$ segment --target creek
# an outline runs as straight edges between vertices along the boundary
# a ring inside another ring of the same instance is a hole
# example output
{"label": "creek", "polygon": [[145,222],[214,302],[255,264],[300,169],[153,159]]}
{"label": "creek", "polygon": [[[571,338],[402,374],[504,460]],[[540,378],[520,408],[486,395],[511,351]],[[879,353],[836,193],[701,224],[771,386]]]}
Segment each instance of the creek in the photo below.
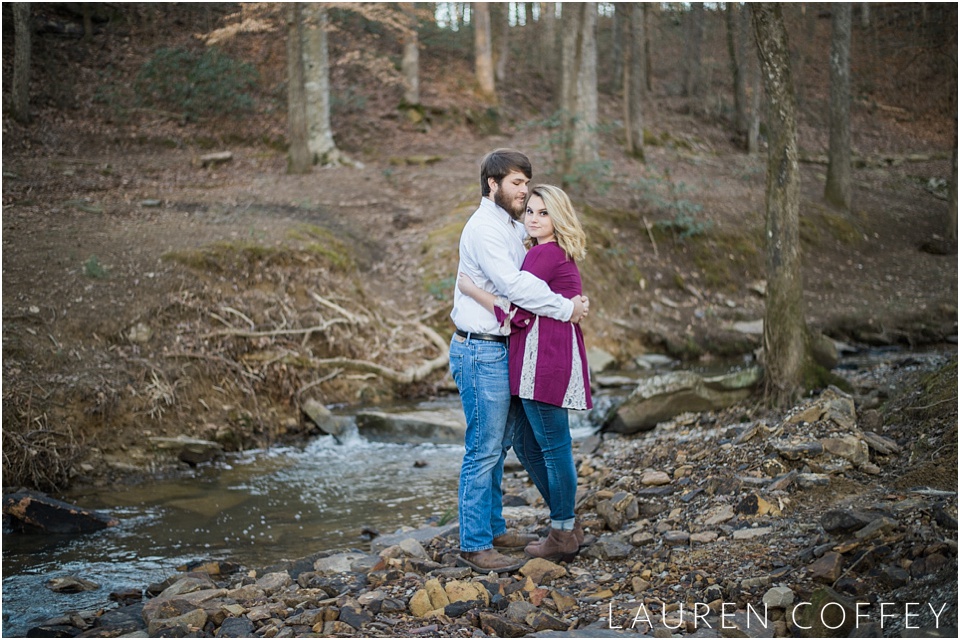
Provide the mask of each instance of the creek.
{"label": "creek", "polygon": [[[364,528],[390,534],[403,526],[417,527],[456,516],[457,484],[464,446],[449,444],[400,444],[369,441],[353,432],[337,441],[331,436],[318,436],[301,448],[289,447],[243,453],[229,457],[226,461],[196,468],[189,476],[155,481],[132,487],[61,496],[73,504],[107,513],[121,521],[119,525],[79,536],[3,533],[2,590],[3,636],[24,636],[31,627],[70,610],[94,610],[111,605],[109,594],[161,581],[185,565],[209,561],[231,561],[250,568],[263,567],[326,550],[357,548],[368,549]],[[45,586],[50,579],[73,576],[96,582],[100,589],[72,594],[56,593]],[[410,410],[460,410],[459,397],[453,396],[411,406]],[[583,437],[597,429],[586,416],[572,412],[574,437]]]}

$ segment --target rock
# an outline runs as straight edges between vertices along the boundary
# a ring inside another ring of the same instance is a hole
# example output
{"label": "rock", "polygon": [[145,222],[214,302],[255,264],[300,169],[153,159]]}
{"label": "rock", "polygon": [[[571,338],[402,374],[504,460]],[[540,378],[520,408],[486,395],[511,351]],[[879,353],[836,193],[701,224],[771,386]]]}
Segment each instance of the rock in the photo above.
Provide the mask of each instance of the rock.
{"label": "rock", "polygon": [[57,593],[66,593],[70,594],[96,590],[100,588],[99,584],[85,579],[73,576],[67,576],[65,577],[59,577],[48,580],[45,585],[49,589]]}
{"label": "rock", "polygon": [[793,603],[795,595],[791,588],[782,586],[770,588],[764,595],[762,600],[765,605],[774,608],[786,608]]}
{"label": "rock", "polygon": [[834,583],[840,576],[842,571],[844,560],[842,554],[832,551],[825,554],[808,567],[808,572],[813,579],[822,582],[830,584]]}
{"label": "rock", "polygon": [[611,354],[597,347],[592,347],[587,349],[586,355],[591,374],[597,374],[612,368],[616,363],[616,358]]}
{"label": "rock", "polygon": [[522,637],[534,632],[534,629],[527,625],[519,623],[513,622],[501,616],[484,611],[479,612],[479,620],[481,629],[486,633],[498,637]]}
{"label": "rock", "polygon": [[416,444],[421,443],[462,444],[466,428],[465,418],[462,411],[452,409],[446,410],[435,409],[427,411],[413,411],[392,413],[366,410],[358,412],[355,418],[359,433],[368,439],[381,442],[410,443]]}
{"label": "rock", "polygon": [[345,552],[318,559],[314,562],[314,571],[321,574],[327,574],[346,573],[352,571],[353,563],[364,558],[366,554],[355,552]]}
{"label": "rock", "polygon": [[420,589],[414,593],[409,602],[410,611],[413,616],[418,618],[425,617],[434,610],[428,592],[424,589]]}
{"label": "rock", "polygon": [[887,517],[881,517],[872,521],[854,534],[857,539],[862,541],[884,536],[899,526],[897,521]]}
{"label": "rock", "polygon": [[824,513],[821,517],[821,525],[826,532],[832,534],[843,534],[852,532],[861,529],[877,517],[864,512],[844,509],[833,509]]}
{"label": "rock", "polygon": [[869,447],[881,455],[895,455],[900,453],[900,446],[894,441],[888,438],[879,435],[871,431],[863,431],[863,438]]}
{"label": "rock", "polygon": [[703,544],[707,544],[716,541],[719,537],[717,531],[704,531],[690,534],[689,539],[690,543]]}
{"label": "rock", "polygon": [[676,360],[668,356],[660,354],[643,354],[635,358],[634,361],[640,369],[650,370],[669,366],[675,363]]}
{"label": "rock", "polygon": [[859,467],[869,462],[869,450],[867,444],[856,436],[849,435],[841,438],[825,438],[820,441],[825,451],[845,459]]}
{"label": "rock", "polygon": [[352,421],[348,418],[335,415],[321,403],[314,399],[308,399],[302,404],[301,411],[323,432],[333,436],[338,440],[342,439],[345,434],[352,426]]}
{"label": "rock", "polygon": [[422,527],[419,529],[411,529],[407,531],[398,531],[395,533],[389,533],[373,540],[370,544],[370,549],[371,553],[379,553],[388,547],[399,544],[408,538],[412,538],[422,544],[430,541],[437,537],[446,537],[457,531],[460,527],[456,522],[442,527]]}
{"label": "rock", "polygon": [[183,436],[173,437],[163,437],[155,436],[148,439],[155,450],[168,453],[189,464],[194,465],[212,461],[223,454],[223,447],[217,442]]}
{"label": "rock", "polygon": [[816,363],[825,369],[830,370],[835,369],[839,363],[839,354],[837,346],[834,341],[821,333],[817,332],[810,332],[810,336],[809,347],[811,356]]}
{"label": "rock", "polygon": [[662,471],[645,471],[641,477],[640,482],[644,485],[663,485],[670,484],[671,480],[670,475]]}
{"label": "rock", "polygon": [[788,619],[795,620],[803,636],[810,637],[847,637],[855,629],[857,622],[857,610],[853,602],[828,587],[816,589],[809,598],[809,602],[798,603]]}
{"label": "rock", "polygon": [[406,538],[399,543],[399,546],[407,556],[429,560],[430,558],[426,551],[420,542],[414,538]]}
{"label": "rock", "polygon": [[70,534],[96,531],[119,524],[119,521],[105,514],[81,508],[75,505],[51,498],[38,492],[22,491],[3,496],[3,514],[13,520],[14,524],[21,528],[39,530],[47,533]]}
{"label": "rock", "polygon": [[149,326],[142,322],[139,322],[128,330],[127,335],[128,340],[133,343],[142,344],[148,343],[154,333]]}
{"label": "rock", "polygon": [[665,532],[662,536],[663,543],[670,546],[687,545],[690,541],[690,535],[687,531],[674,530]]}
{"label": "rock", "polygon": [[489,593],[483,586],[473,582],[466,582],[457,580],[453,580],[448,582],[444,585],[444,589],[450,602],[452,603],[466,601],[480,601],[485,604],[489,604]]}
{"label": "rock", "polygon": [[524,564],[519,571],[521,575],[531,578],[537,584],[547,584],[551,582],[555,579],[567,575],[567,570],[563,567],[543,558],[533,558]]}
{"label": "rock", "polygon": [[642,380],[624,403],[608,414],[603,425],[603,430],[626,434],[652,429],[659,423],[682,413],[715,410],[730,406],[749,397],[762,376],[762,371],[755,367],[721,376],[706,378],[690,371],[680,371],[662,374]]}
{"label": "rock", "polygon": [[715,507],[705,514],[704,524],[708,526],[715,526],[728,521],[735,517],[735,513],[733,507],[730,505],[723,505],[718,507]]}
{"label": "rock", "polygon": [[857,425],[857,417],[854,400],[851,396],[836,388],[830,385],[821,395],[821,400],[825,405],[825,410],[824,419],[832,422],[841,429],[847,431],[852,431],[856,429]]}
{"label": "rock", "polygon": [[211,167],[229,162],[231,162],[233,158],[232,152],[226,151],[216,152],[203,155],[198,158],[198,161],[201,167]]}
{"label": "rock", "polygon": [[174,634],[184,638],[193,635],[202,630],[208,619],[207,613],[203,609],[197,608],[175,617],[154,619],[148,622],[147,631],[151,637],[170,636],[171,630],[175,630]]}
{"label": "rock", "polygon": [[769,534],[773,531],[772,527],[757,527],[755,528],[744,528],[735,530],[732,535],[733,539],[738,540],[746,540],[761,537]]}
{"label": "rock", "polygon": [[288,572],[276,572],[267,574],[257,580],[256,586],[264,591],[269,597],[285,589],[294,583]]}
{"label": "rock", "polygon": [[254,636],[255,626],[249,619],[237,617],[232,617],[224,620],[214,636],[217,638],[248,638]]}

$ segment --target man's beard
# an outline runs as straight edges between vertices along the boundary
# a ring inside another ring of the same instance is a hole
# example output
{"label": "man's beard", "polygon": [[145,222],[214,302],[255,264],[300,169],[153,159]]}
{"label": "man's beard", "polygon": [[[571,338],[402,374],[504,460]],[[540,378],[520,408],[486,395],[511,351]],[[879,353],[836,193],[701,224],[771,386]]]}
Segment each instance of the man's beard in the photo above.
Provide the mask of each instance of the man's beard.
{"label": "man's beard", "polygon": [[515,200],[511,202],[506,201],[503,195],[504,193],[503,189],[498,189],[494,195],[494,202],[509,213],[514,220],[519,220],[523,212],[522,202],[518,204]]}

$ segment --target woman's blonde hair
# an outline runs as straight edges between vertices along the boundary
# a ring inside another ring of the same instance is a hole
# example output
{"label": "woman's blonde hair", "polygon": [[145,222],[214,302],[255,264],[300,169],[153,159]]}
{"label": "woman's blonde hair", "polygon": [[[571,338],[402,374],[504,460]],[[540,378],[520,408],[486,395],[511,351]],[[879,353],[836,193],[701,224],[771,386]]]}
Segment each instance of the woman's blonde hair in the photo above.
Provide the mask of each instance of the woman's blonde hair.
{"label": "woman's blonde hair", "polygon": [[[586,256],[586,237],[573,205],[565,192],[558,187],[550,185],[537,185],[528,192],[525,208],[529,205],[530,198],[537,196],[543,200],[548,214],[554,226],[554,233],[558,246],[563,249],[568,259],[581,260]],[[528,247],[537,244],[536,238],[527,238]]]}

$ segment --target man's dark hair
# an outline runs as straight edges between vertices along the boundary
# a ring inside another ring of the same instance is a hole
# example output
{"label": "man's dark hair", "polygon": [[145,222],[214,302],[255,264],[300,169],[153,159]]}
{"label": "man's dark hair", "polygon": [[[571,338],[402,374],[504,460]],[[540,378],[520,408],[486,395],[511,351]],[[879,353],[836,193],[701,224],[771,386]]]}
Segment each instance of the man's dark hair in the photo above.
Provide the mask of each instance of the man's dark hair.
{"label": "man's dark hair", "polygon": [[481,162],[480,182],[482,196],[488,196],[490,192],[490,187],[488,183],[488,178],[494,178],[498,185],[511,172],[518,171],[524,174],[528,179],[532,179],[532,166],[528,157],[521,152],[511,149],[500,148],[488,153]]}

